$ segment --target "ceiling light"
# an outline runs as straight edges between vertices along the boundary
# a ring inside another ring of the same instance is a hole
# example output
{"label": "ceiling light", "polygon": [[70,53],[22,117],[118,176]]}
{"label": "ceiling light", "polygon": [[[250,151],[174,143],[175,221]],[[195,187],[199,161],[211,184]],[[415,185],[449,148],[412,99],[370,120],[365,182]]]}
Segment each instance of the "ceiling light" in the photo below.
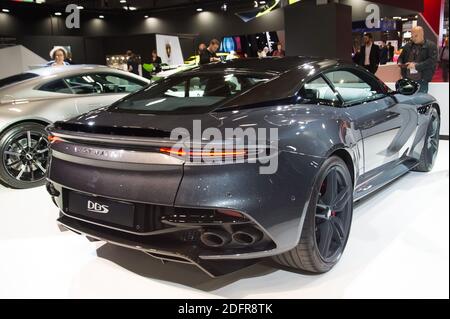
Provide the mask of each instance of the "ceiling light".
{"label": "ceiling light", "polygon": [[81,10],[85,8],[82,6],[77,6],[77,9]]}
{"label": "ceiling light", "polygon": [[63,14],[60,12],[55,12],[54,15],[56,16],[60,16]]}
{"label": "ceiling light", "polygon": [[101,19],[104,19],[104,16],[103,15],[99,15],[100,20]]}
{"label": "ceiling light", "polygon": [[11,12],[10,11],[9,9],[2,9],[2,12],[7,13]]}
{"label": "ceiling light", "polygon": [[120,3],[126,3],[126,0],[120,0]]}
{"label": "ceiling light", "polygon": [[150,17],[147,15],[144,16],[145,20],[146,19]]}
{"label": "ceiling light", "polygon": [[221,10],[225,12],[226,12],[228,7],[227,3],[225,3],[221,6]]}
{"label": "ceiling light", "polygon": [[204,10],[201,8],[197,8],[196,10],[197,12],[201,12]]}

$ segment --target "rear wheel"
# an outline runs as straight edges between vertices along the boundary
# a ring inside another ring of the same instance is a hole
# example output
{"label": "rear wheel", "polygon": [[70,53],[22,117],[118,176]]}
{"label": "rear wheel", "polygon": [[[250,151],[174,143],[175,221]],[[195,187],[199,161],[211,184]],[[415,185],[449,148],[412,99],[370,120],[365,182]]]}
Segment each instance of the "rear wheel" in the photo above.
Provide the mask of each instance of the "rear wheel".
{"label": "rear wheel", "polygon": [[49,149],[49,145],[46,132],[44,126],[36,123],[23,123],[9,129],[0,136],[0,181],[7,186],[13,188],[22,189],[40,186],[44,184],[45,180]]}
{"label": "rear wheel", "polygon": [[274,257],[277,262],[285,266],[306,271],[318,273],[323,273],[329,271],[340,259],[345,248],[350,231],[353,211],[353,188],[352,179],[345,163],[338,157],[333,156],[325,162],[319,172],[312,194],[306,217],[304,223],[300,241],[297,247],[285,253]]}
{"label": "rear wheel", "polygon": [[421,153],[420,162],[418,166],[413,170],[421,172],[427,172],[431,171],[434,166],[436,158],[438,153],[439,147],[440,119],[439,115],[436,109],[432,107],[430,116],[430,120],[425,138],[424,146]]}

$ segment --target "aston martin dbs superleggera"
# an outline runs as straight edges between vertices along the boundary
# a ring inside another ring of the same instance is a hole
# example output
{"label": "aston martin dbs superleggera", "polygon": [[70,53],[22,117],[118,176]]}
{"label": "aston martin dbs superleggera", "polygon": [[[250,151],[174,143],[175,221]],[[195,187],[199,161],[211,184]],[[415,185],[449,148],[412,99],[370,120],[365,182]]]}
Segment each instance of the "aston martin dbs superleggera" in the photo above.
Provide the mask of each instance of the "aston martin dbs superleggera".
{"label": "aston martin dbs superleggera", "polygon": [[[440,108],[433,96],[418,93],[418,84],[408,80],[399,80],[396,91],[389,90],[385,84],[360,67],[337,60],[300,57],[239,60],[203,66],[162,80],[117,102],[110,107],[88,113],[68,121],[58,122],[48,129],[51,147],[47,189],[60,209],[59,223],[66,228],[91,238],[139,250],[160,259],[194,264],[213,276],[221,275],[265,257],[272,257],[282,265],[317,273],[329,271],[341,257],[349,236],[354,203],[411,170],[426,172],[432,169],[439,147]],[[234,147],[218,148],[214,136],[227,133],[231,128],[236,134],[223,140]],[[249,143],[251,127],[258,132],[258,146]],[[206,133],[198,136],[199,123]],[[248,135],[238,139],[239,129]],[[255,161],[256,156],[270,161]]]}

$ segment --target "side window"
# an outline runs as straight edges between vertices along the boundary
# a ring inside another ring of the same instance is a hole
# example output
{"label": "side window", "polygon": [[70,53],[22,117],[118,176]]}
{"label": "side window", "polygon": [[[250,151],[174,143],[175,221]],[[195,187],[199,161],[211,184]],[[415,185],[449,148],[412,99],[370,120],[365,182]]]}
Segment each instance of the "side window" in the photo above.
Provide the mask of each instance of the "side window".
{"label": "side window", "polygon": [[189,97],[203,97],[205,92],[205,85],[204,85],[199,77],[193,77],[195,78],[191,78],[189,82]]}
{"label": "side window", "polygon": [[87,74],[85,75],[81,75],[68,78],[64,80],[74,93],[75,94],[87,94],[100,93],[104,93],[104,88],[102,84],[95,81],[93,75]]}
{"label": "side window", "polygon": [[131,78],[125,77],[113,74],[105,74],[103,75],[97,75],[98,80],[103,80],[110,92],[112,91],[120,93],[124,92],[129,93],[135,92],[145,86],[146,84]]}
{"label": "side window", "polygon": [[324,74],[332,83],[337,91],[339,93],[346,104],[350,104],[363,102],[381,98],[385,96],[385,92],[379,83],[375,80],[363,74],[359,76],[353,72],[345,70],[341,70],[337,71],[334,71]]}
{"label": "side window", "polygon": [[168,97],[173,97],[182,98],[186,97],[186,82],[188,81],[182,81],[167,89],[163,94]]}
{"label": "side window", "polygon": [[41,91],[52,92],[56,93],[73,94],[73,93],[67,85],[62,79],[52,81],[43,85],[38,89]]}
{"label": "side window", "polygon": [[319,77],[307,83],[303,86],[299,93],[302,100],[301,103],[308,104],[319,104],[330,105],[334,106],[339,104],[339,99],[337,96],[328,84],[322,77]]}
{"label": "side window", "polygon": [[75,94],[91,94],[95,93],[99,94],[122,93],[131,93],[140,89],[146,85],[144,82],[140,82],[131,78],[119,76],[120,75],[105,73],[101,73],[97,74],[93,73],[66,78],[65,81]]}

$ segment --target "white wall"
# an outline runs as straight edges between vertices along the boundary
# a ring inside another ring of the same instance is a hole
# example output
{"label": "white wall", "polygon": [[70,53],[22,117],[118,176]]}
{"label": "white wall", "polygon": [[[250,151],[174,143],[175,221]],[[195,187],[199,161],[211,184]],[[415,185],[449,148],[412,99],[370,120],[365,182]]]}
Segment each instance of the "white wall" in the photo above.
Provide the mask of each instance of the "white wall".
{"label": "white wall", "polygon": [[[449,83],[430,83],[429,88],[429,94],[435,97],[440,105],[441,113],[441,131],[440,135],[449,136],[449,113],[450,115],[449,108]],[[395,89],[395,83],[386,83],[391,89]]]}
{"label": "white wall", "polygon": [[36,54],[22,45],[13,46],[0,49],[0,79],[13,75],[21,73],[30,69],[32,66],[45,64],[48,62]]}

